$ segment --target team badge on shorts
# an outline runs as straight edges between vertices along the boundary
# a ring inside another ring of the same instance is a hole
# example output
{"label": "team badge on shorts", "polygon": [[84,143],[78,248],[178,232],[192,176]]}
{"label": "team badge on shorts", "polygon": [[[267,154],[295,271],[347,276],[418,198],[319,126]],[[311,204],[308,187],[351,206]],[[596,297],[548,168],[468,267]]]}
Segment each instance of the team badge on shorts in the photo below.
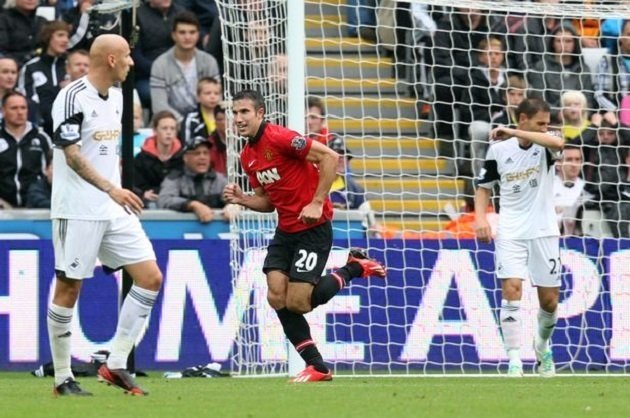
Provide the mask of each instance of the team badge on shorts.
{"label": "team badge on shorts", "polygon": [[296,137],[292,139],[291,145],[295,150],[299,151],[305,148],[306,144],[306,139],[303,137]]}

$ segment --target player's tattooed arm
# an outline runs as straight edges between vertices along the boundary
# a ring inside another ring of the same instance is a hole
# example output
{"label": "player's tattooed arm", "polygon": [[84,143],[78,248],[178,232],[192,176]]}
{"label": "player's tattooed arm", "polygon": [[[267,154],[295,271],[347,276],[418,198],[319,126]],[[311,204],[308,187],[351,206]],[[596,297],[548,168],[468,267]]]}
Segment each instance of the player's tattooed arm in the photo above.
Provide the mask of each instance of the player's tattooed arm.
{"label": "player's tattooed arm", "polygon": [[107,192],[114,188],[113,184],[99,174],[81,153],[79,145],[73,144],[64,148],[64,152],[68,166],[80,176],[84,180],[102,191]]}
{"label": "player's tattooed arm", "polygon": [[67,164],[74,171],[85,181],[102,191],[106,193],[117,203],[125,208],[126,211],[140,214],[142,211],[143,204],[140,198],[131,191],[118,187],[99,174],[96,170],[80,152],[80,146],[76,144],[72,144],[63,148]]}

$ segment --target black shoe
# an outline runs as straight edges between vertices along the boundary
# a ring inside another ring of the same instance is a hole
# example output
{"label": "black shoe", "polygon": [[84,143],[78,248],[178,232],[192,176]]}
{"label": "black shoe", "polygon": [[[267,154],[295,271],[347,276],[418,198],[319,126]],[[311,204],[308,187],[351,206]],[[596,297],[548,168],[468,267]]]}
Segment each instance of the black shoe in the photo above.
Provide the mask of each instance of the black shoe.
{"label": "black shoe", "polygon": [[93,394],[89,392],[82,389],[77,382],[73,378],[69,377],[61,384],[53,388],[53,394],[56,396],[93,396]]}

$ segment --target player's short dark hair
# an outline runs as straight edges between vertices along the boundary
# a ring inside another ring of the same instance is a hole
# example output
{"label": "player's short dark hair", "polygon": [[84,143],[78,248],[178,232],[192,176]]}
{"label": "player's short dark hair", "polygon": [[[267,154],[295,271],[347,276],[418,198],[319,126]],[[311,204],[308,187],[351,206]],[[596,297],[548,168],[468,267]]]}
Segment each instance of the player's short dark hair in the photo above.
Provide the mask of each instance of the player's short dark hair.
{"label": "player's short dark hair", "polygon": [[20,92],[15,90],[11,90],[4,94],[2,98],[2,102],[1,103],[2,107],[4,107],[9,98],[16,96],[22,97],[24,100],[28,102],[28,101],[25,95]]}
{"label": "player's short dark hair", "polygon": [[196,27],[199,32],[200,30],[200,23],[198,19],[195,14],[189,11],[185,10],[176,14],[174,18],[172,23],[171,32],[176,32],[178,24],[185,24],[192,25]]}
{"label": "player's short dark hair", "polygon": [[247,90],[242,90],[236,93],[233,97],[233,101],[242,100],[250,100],[253,104],[256,111],[261,108],[266,109],[265,106],[264,98],[259,91],[255,90],[245,89]]}
{"label": "player's short dark hair", "polygon": [[307,100],[307,108],[310,109],[311,107],[315,107],[319,109],[320,109],[321,116],[323,119],[326,115],[326,110],[324,105],[321,99],[317,97],[309,96]]}
{"label": "player's short dark hair", "polygon": [[71,32],[71,28],[69,24],[63,21],[58,20],[54,20],[46,23],[42,26],[39,32],[38,37],[39,42],[42,47],[47,48],[54,33],[58,31],[66,31],[69,37]]}
{"label": "player's short dark hair", "polygon": [[519,105],[516,109],[515,112],[516,119],[519,120],[521,114],[525,114],[529,120],[531,118],[539,112],[549,113],[551,109],[548,103],[543,100],[539,98],[525,98]]}
{"label": "player's short dark hair", "polygon": [[158,112],[154,114],[152,119],[151,121],[151,125],[153,129],[157,129],[158,126],[160,121],[164,119],[168,119],[169,118],[175,120],[177,123],[177,119],[176,117],[171,111],[167,110],[163,110]]}

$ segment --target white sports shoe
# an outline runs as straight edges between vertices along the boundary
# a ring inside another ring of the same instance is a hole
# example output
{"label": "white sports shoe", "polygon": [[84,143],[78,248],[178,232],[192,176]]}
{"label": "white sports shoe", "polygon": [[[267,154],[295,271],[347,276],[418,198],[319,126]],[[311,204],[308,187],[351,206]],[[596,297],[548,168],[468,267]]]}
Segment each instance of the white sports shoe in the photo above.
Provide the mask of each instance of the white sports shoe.
{"label": "white sports shoe", "polygon": [[542,353],[535,349],[534,350],[536,355],[537,363],[537,370],[540,376],[546,378],[554,377],[556,373],[555,372],[555,365],[553,359],[553,353],[549,347]]}
{"label": "white sports shoe", "polygon": [[509,363],[508,368],[507,377],[512,378],[522,378],[523,376],[523,369],[522,364],[518,363]]}

